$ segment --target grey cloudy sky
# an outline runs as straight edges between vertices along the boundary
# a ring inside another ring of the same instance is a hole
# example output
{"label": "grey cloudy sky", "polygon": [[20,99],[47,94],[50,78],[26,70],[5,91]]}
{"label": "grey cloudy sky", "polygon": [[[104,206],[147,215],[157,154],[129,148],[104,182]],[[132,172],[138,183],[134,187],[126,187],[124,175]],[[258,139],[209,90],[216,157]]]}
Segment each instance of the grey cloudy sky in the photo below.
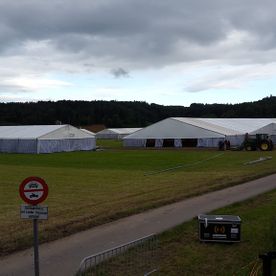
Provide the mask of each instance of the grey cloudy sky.
{"label": "grey cloudy sky", "polygon": [[[255,0],[232,1],[218,0],[154,0],[78,0],[53,0],[49,1],[33,0],[8,1],[0,0],[0,100],[4,101],[15,100],[62,99],[66,97],[73,99],[91,99],[144,100],[152,102],[166,103],[168,97],[183,97],[183,106],[188,103],[184,101],[188,94],[192,101],[212,102],[218,95],[220,102],[227,101],[225,94],[233,91],[233,97],[244,91],[244,99],[236,97],[237,102],[260,98],[268,93],[273,94],[276,69],[276,17],[274,13],[276,9],[276,2],[268,0],[263,1]],[[180,103],[176,101],[170,104]]]}

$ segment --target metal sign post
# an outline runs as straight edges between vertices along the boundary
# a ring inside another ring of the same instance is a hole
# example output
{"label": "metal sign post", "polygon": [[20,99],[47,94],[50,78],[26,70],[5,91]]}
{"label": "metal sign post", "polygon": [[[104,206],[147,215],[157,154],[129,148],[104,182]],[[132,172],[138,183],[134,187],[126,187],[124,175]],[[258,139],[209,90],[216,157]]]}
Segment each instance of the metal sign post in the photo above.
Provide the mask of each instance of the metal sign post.
{"label": "metal sign post", "polygon": [[34,242],[34,262],[35,276],[39,276],[39,252],[38,248],[39,244],[38,237],[38,223],[37,219],[33,219],[33,226]]}
{"label": "metal sign post", "polygon": [[19,191],[21,198],[30,205],[21,205],[20,210],[20,214],[22,219],[33,219],[33,232],[34,240],[33,244],[34,248],[34,268],[35,276],[39,276],[39,251],[38,246],[39,248],[38,229],[38,219],[48,219],[48,206],[42,206],[36,205],[46,199],[48,195],[48,186],[44,180],[38,177],[32,176],[22,180],[24,181],[20,184]]}

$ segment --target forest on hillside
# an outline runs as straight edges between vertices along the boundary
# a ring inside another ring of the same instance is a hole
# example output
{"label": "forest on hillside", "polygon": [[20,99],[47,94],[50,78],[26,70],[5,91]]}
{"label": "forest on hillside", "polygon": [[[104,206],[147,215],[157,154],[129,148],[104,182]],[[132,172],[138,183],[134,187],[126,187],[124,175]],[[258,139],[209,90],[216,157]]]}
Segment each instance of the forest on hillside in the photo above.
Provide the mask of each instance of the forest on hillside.
{"label": "forest on hillside", "polygon": [[168,117],[198,117],[221,118],[256,118],[260,117],[269,118],[276,117],[276,96],[270,96],[254,102],[247,102],[239,104],[200,104],[196,103],[192,104],[188,107],[180,106],[167,106],[137,101],[132,102],[128,101],[76,101],[64,100],[55,102],[53,101],[45,101],[21,103],[0,103],[0,125],[21,125],[44,124],[57,124],[55,123],[70,124],[78,127],[96,124],[103,124],[107,127],[143,127]]}

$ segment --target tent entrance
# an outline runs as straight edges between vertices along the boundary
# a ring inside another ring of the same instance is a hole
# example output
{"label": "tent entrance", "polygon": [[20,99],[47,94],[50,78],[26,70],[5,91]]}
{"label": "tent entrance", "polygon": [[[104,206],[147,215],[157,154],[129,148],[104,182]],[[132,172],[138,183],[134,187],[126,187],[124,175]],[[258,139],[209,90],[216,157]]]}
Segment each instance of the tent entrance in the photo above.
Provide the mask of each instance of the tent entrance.
{"label": "tent entrance", "polygon": [[197,147],[197,141],[198,143],[197,139],[181,139],[182,143],[182,147]]}
{"label": "tent entrance", "polygon": [[174,143],[174,139],[164,139],[163,142],[163,147],[174,147],[175,146]]}
{"label": "tent entrance", "polygon": [[147,139],[146,142],[146,147],[155,147],[155,139]]}

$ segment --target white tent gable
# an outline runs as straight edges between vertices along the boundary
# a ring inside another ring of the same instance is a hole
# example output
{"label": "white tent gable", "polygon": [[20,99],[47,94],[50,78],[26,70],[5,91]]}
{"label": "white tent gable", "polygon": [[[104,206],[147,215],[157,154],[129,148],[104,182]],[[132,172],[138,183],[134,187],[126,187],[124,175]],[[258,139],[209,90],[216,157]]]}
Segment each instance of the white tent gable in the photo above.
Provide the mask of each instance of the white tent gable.
{"label": "white tent gable", "polygon": [[90,138],[95,136],[93,134],[74,127],[70,125],[61,125],[63,126],[59,128],[42,136],[39,137],[40,139],[59,138],[59,139],[64,138]]}
{"label": "white tent gable", "polygon": [[175,118],[169,118],[162,121],[158,122],[143,129],[125,137],[125,139],[142,139],[140,138],[149,139],[162,139],[185,138],[189,139],[198,138],[219,138],[225,136],[220,133],[203,128],[195,126],[191,124],[185,123]]}

